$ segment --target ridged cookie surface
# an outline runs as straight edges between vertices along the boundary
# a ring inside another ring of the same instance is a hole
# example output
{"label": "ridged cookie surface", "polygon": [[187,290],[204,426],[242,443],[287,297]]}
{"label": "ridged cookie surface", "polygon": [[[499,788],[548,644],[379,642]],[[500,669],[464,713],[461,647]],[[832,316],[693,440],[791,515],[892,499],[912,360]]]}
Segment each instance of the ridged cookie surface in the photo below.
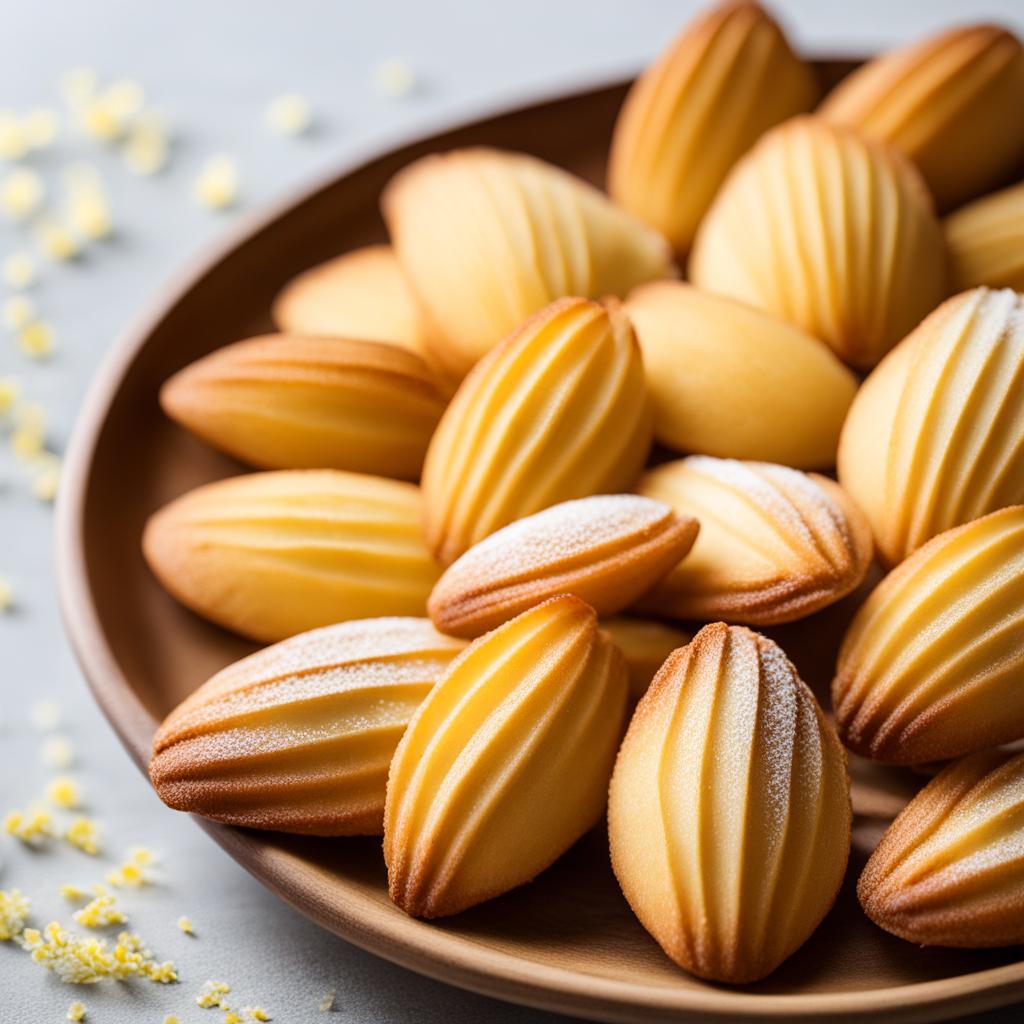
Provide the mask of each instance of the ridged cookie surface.
{"label": "ridged cookie surface", "polygon": [[733,169],[700,226],[690,263],[690,280],[698,287],[748,303],[791,322],[831,346],[843,361],[858,368],[870,368],[947,295],[944,239],[929,195],[917,171],[902,155],[884,144],[867,140],[852,130],[802,116],[769,131]]}
{"label": "ridged cookie surface", "polygon": [[594,610],[575,597],[563,596],[541,604],[473,643],[454,663],[417,712],[397,750],[388,780],[384,845],[391,899],[410,915],[430,918],[453,914],[530,881],[600,820],[606,806],[608,781],[622,732],[628,684],[622,655],[598,628]]}
{"label": "ridged cookie surface", "polygon": [[400,172],[385,189],[382,204],[390,235],[403,269],[429,319],[428,344],[439,363],[457,377],[464,376],[476,361],[533,313],[562,296],[624,296],[636,283],[676,273],[668,244],[659,234],[610,202],[600,191],[565,171],[528,155],[477,148],[427,156]]}
{"label": "ridged cookie surface", "polygon": [[831,479],[772,464],[692,456],[654,468],[642,477],[639,491],[699,520],[700,530],[690,554],[642,599],[639,606],[652,613],[686,619],[717,619],[746,624],[772,624],[796,620],[832,603],[851,592],[862,580],[871,561],[872,547],[868,522],[846,493]]}
{"label": "ridged cookie surface", "polygon": [[431,440],[423,473],[424,529],[428,547],[446,564],[499,528],[562,501],[599,493],[617,493],[633,488],[651,446],[651,417],[639,347],[627,317],[616,304],[604,305],[577,297],[556,301],[532,317],[481,362],[460,386]]}
{"label": "ridged cookie surface", "polygon": [[269,469],[334,468],[411,480],[418,479],[429,440],[446,404],[439,381],[420,356],[397,346],[344,338],[314,338],[289,335],[270,335],[239,342],[218,350],[176,373],[161,388],[161,404],[168,415],[209,443],[248,464]]}
{"label": "ridged cookie surface", "polygon": [[233,825],[315,835],[382,835],[387,774],[394,751],[414,711],[465,644],[437,632],[426,619],[383,618],[348,622],[305,633],[258,652],[218,672],[165,718],[155,737],[149,775],[158,794],[169,806]]}
{"label": "ridged cookie surface", "polygon": [[717,623],[702,628],[691,644],[670,657],[639,704],[618,757],[610,789],[609,824],[613,868],[631,908],[673,961],[699,977],[732,983],[752,982],[768,975],[809,937],[834,902],[850,851],[851,813],[845,755],[829,723],[786,656],[773,642],[746,629]]}
{"label": "ridged cookie surface", "polygon": [[1024,405],[1024,298],[1014,292],[980,288],[950,298],[909,335],[869,377],[854,399],[841,436],[838,463],[839,481],[869,517],[880,558],[893,566],[936,534],[1005,506],[1024,503],[1024,430],[1021,425],[1021,410]]}
{"label": "ridged cookie surface", "polygon": [[425,615],[427,598],[440,571],[421,540],[421,496],[417,486],[383,478],[331,470],[297,470],[246,474],[198,487],[168,504],[148,519],[143,538],[143,552],[151,569],[169,593],[202,616],[252,639],[269,642],[340,621],[395,615]]}
{"label": "ridged cookie surface", "polygon": [[925,786],[893,822],[869,860],[858,883],[858,895],[867,915],[879,926],[918,945],[974,948],[1021,944],[1024,935],[1024,755],[995,750],[976,754],[948,766]]}
{"label": "ridged cookie surface", "polygon": [[758,4],[740,1],[719,4],[697,17],[638,79],[625,101],[614,129],[608,175],[610,195],[617,203],[657,229],[681,252],[689,248],[698,224],[731,167],[769,127],[812,108],[820,89],[812,69],[793,52],[780,28]]}
{"label": "ridged cookie surface", "polygon": [[1024,737],[1024,530],[1024,505],[1001,510],[939,535],[900,564],[866,599],[850,626],[840,652],[832,693],[837,726],[844,743],[859,754],[881,761],[905,764],[943,760]]}
{"label": "ridged cookie surface", "polygon": [[548,598],[571,593],[589,603],[599,615],[610,615],[626,607],[648,590],[686,555],[698,534],[698,522],[690,516],[677,516],[668,505],[634,494],[592,496],[556,505],[502,528],[467,551],[446,570],[430,595],[427,609],[435,625],[447,634],[476,637]]}

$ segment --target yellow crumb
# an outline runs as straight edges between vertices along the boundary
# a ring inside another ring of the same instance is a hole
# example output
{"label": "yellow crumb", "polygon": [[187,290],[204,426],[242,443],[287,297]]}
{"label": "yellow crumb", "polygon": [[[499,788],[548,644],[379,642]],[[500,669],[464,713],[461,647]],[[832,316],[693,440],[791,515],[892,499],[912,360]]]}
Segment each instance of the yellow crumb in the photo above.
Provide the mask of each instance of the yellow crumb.
{"label": "yellow crumb", "polygon": [[19,328],[17,337],[19,347],[24,354],[32,358],[40,359],[48,356],[52,353],[54,333],[53,328],[46,322],[40,319],[33,319]]}
{"label": "yellow crumb", "polygon": [[9,173],[0,184],[0,206],[11,219],[21,221],[32,215],[39,207],[45,195],[44,185],[39,175],[29,168],[21,167]]}
{"label": "yellow crumb", "polygon": [[227,1010],[223,1019],[223,1024],[244,1024],[244,1021],[241,1015],[231,1010]]}
{"label": "yellow crumb", "polygon": [[115,897],[103,890],[84,906],[74,913],[74,920],[85,928],[101,928],[116,924],[125,924],[127,919],[116,903]]}
{"label": "yellow crumb", "polygon": [[84,193],[72,199],[68,209],[68,216],[70,224],[79,234],[91,240],[99,240],[110,236],[113,229],[112,215],[105,197],[99,193]]}
{"label": "yellow crumb", "polygon": [[194,185],[194,195],[201,204],[213,209],[225,209],[235,204],[238,197],[238,183],[239,177],[237,167],[233,159],[226,155],[218,155],[209,159],[204,165]]}
{"label": "yellow crumb", "polygon": [[8,891],[0,890],[0,941],[9,941],[22,932],[30,910],[30,901],[19,889],[13,889]]}
{"label": "yellow crumb", "polygon": [[3,306],[3,319],[5,326],[12,330],[19,330],[31,323],[36,313],[35,305],[31,299],[23,295],[14,295],[5,300]]}
{"label": "yellow crumb", "polygon": [[59,893],[63,898],[71,902],[78,902],[86,899],[86,893],[81,889],[75,885],[66,883],[60,886]]}
{"label": "yellow crumb", "polygon": [[22,130],[28,147],[32,149],[40,149],[50,146],[56,139],[59,129],[59,117],[55,111],[43,108],[28,111],[22,119]]}
{"label": "yellow crumb", "polygon": [[180,1024],[178,1016],[172,1014],[165,1017],[162,1024]]}
{"label": "yellow crumb", "polygon": [[84,101],[80,114],[80,124],[87,134],[101,141],[107,142],[112,141],[119,137],[123,131],[123,122],[104,96],[101,95]]}
{"label": "yellow crumb", "polygon": [[203,1009],[215,1008],[228,1009],[224,997],[231,992],[230,986],[222,982],[207,980],[200,994],[195,999],[196,1004]]}
{"label": "yellow crumb", "polygon": [[242,1013],[248,1016],[250,1020],[260,1022],[267,1022],[272,1020],[268,1013],[261,1007],[249,1007],[243,1008]]}
{"label": "yellow crumb", "polygon": [[22,121],[12,110],[0,110],[0,158],[9,161],[16,161],[25,156],[29,149],[29,143],[24,131]]}
{"label": "yellow crumb", "polygon": [[159,964],[155,963],[144,966],[142,973],[151,981],[163,984],[169,984],[178,980],[176,969],[173,961],[168,961]]}
{"label": "yellow crumb", "polygon": [[407,97],[415,91],[418,84],[416,74],[409,64],[403,60],[396,58],[391,58],[379,62],[373,70],[373,80],[376,90],[380,93],[391,98],[399,99]]}
{"label": "yellow crumb", "polygon": [[54,836],[52,815],[47,809],[36,806],[27,811],[13,810],[4,817],[4,828],[7,833],[30,845],[38,845]]}
{"label": "yellow crumb", "polygon": [[16,378],[10,377],[0,377],[0,416],[5,416],[13,410],[20,394],[20,384]]}
{"label": "yellow crumb", "polygon": [[84,1020],[86,1016],[86,1009],[83,1003],[76,1001],[68,1009],[66,1016],[68,1021],[76,1022],[80,1022]]}
{"label": "yellow crumb", "polygon": [[11,433],[10,442],[13,453],[20,459],[32,459],[39,455],[44,449],[44,437],[39,431],[24,427],[18,427]]}
{"label": "yellow crumb", "polygon": [[13,587],[7,579],[0,578],[0,614],[6,613],[12,609],[14,605],[14,594]]}
{"label": "yellow crumb", "polygon": [[43,761],[51,767],[59,769],[66,769],[73,763],[74,757],[73,747],[68,739],[62,736],[55,736],[45,742],[41,751]]}
{"label": "yellow crumb", "polygon": [[55,806],[66,809],[73,809],[79,805],[81,797],[78,785],[74,779],[68,776],[59,776],[51,781],[46,790],[46,799]]}
{"label": "yellow crumb", "polygon": [[23,289],[32,285],[36,278],[36,264],[34,258],[27,252],[19,251],[13,253],[6,258],[3,265],[3,274],[5,282],[13,289]]}
{"label": "yellow crumb", "polygon": [[179,930],[186,934],[191,935],[195,934],[193,922],[189,917],[182,915],[177,921],[177,926]]}
{"label": "yellow crumb", "polygon": [[311,128],[313,121],[312,109],[308,100],[297,94],[284,94],[273,99],[267,107],[266,116],[269,126],[275,131],[283,135],[296,136],[306,133]]}
{"label": "yellow crumb", "polygon": [[336,996],[336,990],[331,990],[322,997],[318,1007],[321,1012],[328,1012],[333,1009]]}
{"label": "yellow crumb", "polygon": [[145,847],[134,847],[129,852],[128,859],[117,869],[108,873],[106,877],[108,883],[117,887],[138,887],[144,885],[149,881],[149,877],[144,868],[155,860],[152,851]]}
{"label": "yellow crumb", "polygon": [[130,171],[141,176],[147,176],[157,173],[166,165],[169,155],[169,138],[167,128],[162,117],[152,111],[143,111],[135,120],[126,138],[122,148],[122,156]]}
{"label": "yellow crumb", "polygon": [[99,830],[97,823],[93,820],[84,816],[79,816],[72,821],[64,833],[65,840],[72,846],[91,856],[98,855],[100,851]]}
{"label": "yellow crumb", "polygon": [[33,233],[36,244],[42,253],[52,260],[63,262],[73,259],[79,254],[80,248],[76,239],[68,229],[56,221],[50,220],[44,220],[35,225]]}
{"label": "yellow crumb", "polygon": [[31,483],[31,492],[36,499],[46,502],[54,501],[59,490],[60,480],[60,464],[58,459],[33,475]]}
{"label": "yellow crumb", "polygon": [[135,976],[145,977],[154,982],[167,983],[178,979],[173,963],[158,964],[136,933],[120,932],[112,949],[104,939],[94,937],[78,938],[54,921],[41,932],[35,929],[25,929],[19,940],[35,962],[52,971],[64,982],[76,984],[90,984],[106,978],[119,980]]}

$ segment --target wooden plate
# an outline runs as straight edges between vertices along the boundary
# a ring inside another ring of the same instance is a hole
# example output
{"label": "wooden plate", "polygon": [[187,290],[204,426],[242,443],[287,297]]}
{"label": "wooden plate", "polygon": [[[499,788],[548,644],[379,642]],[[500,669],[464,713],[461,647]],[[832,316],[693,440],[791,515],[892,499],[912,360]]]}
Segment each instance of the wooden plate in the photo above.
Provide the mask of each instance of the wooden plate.
{"label": "wooden plate", "polygon": [[[73,437],[59,509],[59,581],[67,628],[94,694],[139,767],[145,767],[156,722],[211,673],[250,650],[247,644],[190,614],[159,589],[141,559],[139,545],[143,521],[154,509],[195,485],[242,470],[165,421],[157,405],[157,388],[171,373],[214,348],[268,328],[267,310],[278,287],[303,268],[347,249],[384,238],[376,201],[382,186],[397,169],[427,152],[474,143],[528,151],[599,181],[611,126],[626,86],[619,84],[520,109],[439,134],[354,166],[287,205],[249,224],[183,280],[119,342],[96,378]],[[860,912],[851,885],[882,829],[921,781],[908,772],[888,772],[855,764],[855,847],[847,884],[834,910],[811,940],[768,980],[742,989],[704,984],[673,966],[632,916],[611,874],[603,831],[588,836],[532,885],[437,925],[410,920],[388,902],[379,840],[313,840],[200,824],[249,871],[314,921],[361,947],[425,974],[489,995],[607,1021],[644,1021],[702,1015],[754,1019],[861,1020],[882,1012],[887,1020],[926,1021],[1004,1004],[1024,996],[1024,966],[1018,950],[975,952],[919,949],[877,930]],[[827,684],[839,632],[852,604],[837,608],[778,635],[811,684]],[[836,74],[839,66],[822,65],[823,74]]]}

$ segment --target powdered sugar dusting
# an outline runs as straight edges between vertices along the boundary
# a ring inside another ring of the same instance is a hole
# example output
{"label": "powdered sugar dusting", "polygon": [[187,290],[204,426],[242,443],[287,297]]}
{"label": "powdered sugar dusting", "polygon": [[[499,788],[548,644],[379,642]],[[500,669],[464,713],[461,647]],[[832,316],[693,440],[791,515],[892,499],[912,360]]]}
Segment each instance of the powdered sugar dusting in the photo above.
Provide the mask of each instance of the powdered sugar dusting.
{"label": "powdered sugar dusting", "polygon": [[481,579],[513,580],[536,569],[573,560],[601,546],[632,535],[645,533],[671,517],[672,510],[660,501],[634,494],[592,496],[561,503],[513,523],[495,532],[465,553],[450,567],[449,572]]}
{"label": "powdered sugar dusting", "polygon": [[692,468],[724,485],[749,496],[773,521],[777,522],[787,539],[798,542],[806,558],[826,556],[833,565],[848,563],[852,539],[850,529],[843,511],[828,492],[809,475],[782,465],[715,458],[710,456],[689,456],[686,461]]}
{"label": "powdered sugar dusting", "polygon": [[765,791],[768,817],[761,823],[773,840],[779,838],[784,832],[789,813],[791,782],[798,721],[799,683],[792,666],[780,648],[772,641],[758,637],[758,649],[762,683],[761,706],[765,779]]}
{"label": "powdered sugar dusting", "polygon": [[464,642],[439,633],[428,620],[410,617],[384,617],[375,619],[349,621],[300,634],[258,652],[225,668],[187,699],[169,719],[178,731],[189,723],[207,719],[216,707],[216,717],[230,714],[233,707],[250,709],[280,703],[286,696],[289,701],[308,699],[352,685],[379,685],[388,680],[399,685],[417,678],[435,678],[437,671],[465,646]]}

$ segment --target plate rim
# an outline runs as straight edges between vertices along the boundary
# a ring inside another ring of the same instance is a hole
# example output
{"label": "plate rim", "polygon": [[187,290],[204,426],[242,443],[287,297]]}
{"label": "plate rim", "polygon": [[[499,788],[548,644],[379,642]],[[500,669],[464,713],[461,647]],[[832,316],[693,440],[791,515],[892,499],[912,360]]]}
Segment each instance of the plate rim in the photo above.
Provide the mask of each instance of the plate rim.
{"label": "plate rim", "polygon": [[[285,868],[290,855],[264,846],[255,834],[192,816],[198,825],[259,882],[313,922],[365,951],[424,975],[470,991],[522,1005],[621,1024],[702,1014],[737,1020],[865,1021],[883,1011],[902,1022],[932,1021],[1007,1005],[1024,996],[1024,960],[962,975],[863,991],[771,995],[724,987],[681,989],[645,986],[552,966],[499,951],[412,919],[366,925],[357,902],[331,914],[305,888],[295,885]],[[88,386],[69,438],[56,511],[56,568],[59,604],[66,635],[93,697],[136,766],[146,776],[149,748],[138,737],[152,735],[157,723],[141,703],[114,656],[100,622],[89,581],[83,530],[92,465],[109,411],[129,369],[159,325],[219,264],[307,201],[379,160],[425,144],[449,132],[464,131],[509,115],[627,85],[629,78],[604,76],[564,89],[529,90],[516,100],[429,120],[426,126],[356,148],[349,156],[277,199],[240,216],[168,278],[103,355]]]}

